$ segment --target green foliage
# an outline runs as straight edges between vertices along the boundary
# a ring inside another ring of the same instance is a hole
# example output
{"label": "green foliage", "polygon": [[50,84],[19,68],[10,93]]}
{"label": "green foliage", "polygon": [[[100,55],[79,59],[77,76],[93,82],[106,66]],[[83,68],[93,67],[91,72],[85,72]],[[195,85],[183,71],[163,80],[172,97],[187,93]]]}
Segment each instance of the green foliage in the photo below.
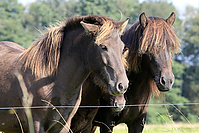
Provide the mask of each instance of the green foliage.
{"label": "green foliage", "polygon": [[191,123],[197,123],[199,120],[199,119],[198,115],[192,114],[193,113],[188,113],[187,118]]}
{"label": "green foliage", "polygon": [[182,75],[184,72],[185,66],[182,64],[175,61],[173,61],[172,68],[175,78],[175,81],[173,86],[176,87],[180,88],[182,84],[183,80],[182,79]]}
{"label": "green foliage", "polygon": [[130,18],[129,24],[133,24],[136,20],[137,21],[140,14],[137,12],[140,5],[138,1],[139,0],[124,0],[126,1],[122,0],[118,0],[117,2],[117,6],[116,6],[121,12],[124,16],[125,18],[128,17]]}
{"label": "green foliage", "polygon": [[22,23],[22,17],[25,9],[22,4],[18,3],[17,0],[4,0],[0,1],[0,39],[1,41],[5,41],[5,40],[14,42],[19,44],[25,46],[26,42],[28,42],[28,36],[26,36],[26,33],[22,26],[21,21]]}
{"label": "green foliage", "polygon": [[121,19],[121,14],[123,17],[123,19],[126,19],[128,17],[130,17],[131,21],[134,20],[135,20],[134,9],[139,5],[138,0],[102,0],[79,0],[76,5],[75,10],[75,14],[80,15],[96,14],[98,14],[108,16],[118,21]]}
{"label": "green foliage", "polygon": [[139,15],[141,12],[145,12],[147,16],[154,16],[166,18],[172,13],[170,12],[176,12],[174,13],[178,14],[178,12],[174,5],[172,3],[168,3],[168,1],[166,0],[146,0],[142,3],[141,4],[139,8],[139,13],[140,11]]}
{"label": "green foliage", "polygon": [[[161,114],[167,114],[167,112],[164,106],[160,105],[162,102],[160,101],[156,101],[158,100],[151,99],[149,104],[153,104],[154,106],[149,106],[147,112],[147,124],[154,124],[165,123],[161,116],[163,115]],[[155,103],[156,105],[154,105]]]}
{"label": "green foliage", "polygon": [[68,3],[72,4],[69,6],[65,0],[38,0],[38,1],[31,3],[29,7],[28,6],[28,11],[24,13],[23,22],[23,27],[31,34],[32,38],[31,40],[35,40],[34,39],[39,37],[41,31],[45,30],[45,28],[52,24],[54,24],[58,22],[59,21],[63,21],[67,18],[65,17],[70,14],[69,8],[70,10],[72,5],[73,5],[71,1],[68,1]]}
{"label": "green foliage", "polygon": [[190,58],[189,61],[194,65],[198,65],[198,61],[199,52],[198,54],[199,46],[199,38],[198,40],[199,34],[199,9],[198,9],[188,6],[187,5],[186,12],[184,15],[185,19],[183,21],[182,29],[184,33],[182,36],[182,40],[184,44],[183,51],[183,53],[185,56]]}
{"label": "green foliage", "polygon": [[[182,91],[183,89],[182,95],[187,98],[192,102],[194,102],[198,103],[199,91],[199,57],[199,38],[199,8],[195,8],[193,7],[187,6],[184,16],[185,17],[182,24],[182,29],[183,33],[181,37],[182,39],[183,47],[182,51],[184,55],[182,61],[187,63],[188,65],[185,70],[185,74],[183,76],[183,86]],[[195,106],[190,106],[190,107],[192,114],[199,114],[199,105],[193,105]]]}

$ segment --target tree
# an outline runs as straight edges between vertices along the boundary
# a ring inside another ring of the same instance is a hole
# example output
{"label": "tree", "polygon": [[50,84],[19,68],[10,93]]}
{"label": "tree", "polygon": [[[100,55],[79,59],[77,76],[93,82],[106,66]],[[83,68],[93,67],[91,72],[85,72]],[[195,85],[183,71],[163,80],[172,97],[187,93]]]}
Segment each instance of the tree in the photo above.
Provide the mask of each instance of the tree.
{"label": "tree", "polygon": [[130,17],[131,20],[130,21],[132,22],[134,18],[135,20],[134,10],[139,4],[138,0],[102,0],[79,0],[75,8],[75,14],[82,15],[84,16],[90,14],[98,14],[111,17],[111,18],[117,20],[115,21],[119,21],[121,18],[121,16],[123,16],[122,19],[127,19],[125,18]]}
{"label": "tree", "polygon": [[75,2],[71,0],[66,1],[64,0],[38,0],[32,3],[31,3],[27,10],[24,14],[23,21],[23,27],[30,33],[32,38],[31,40],[34,40],[39,37],[40,33],[40,31],[44,31],[46,27],[49,27],[50,25],[58,23],[60,21],[65,21],[67,16],[69,16],[70,15],[72,11],[69,10],[74,10],[74,4]]}
{"label": "tree", "polygon": [[182,36],[182,40],[184,45],[183,48],[183,52],[186,58],[184,58],[184,62],[185,60],[189,60],[190,63],[191,61],[191,65],[199,65],[199,46],[199,38],[198,40],[199,32],[199,9],[194,8],[190,6],[187,6],[186,9],[186,11],[184,15],[185,19],[183,20],[182,27],[184,35],[183,33]]}
{"label": "tree", "polygon": [[[182,95],[189,99],[190,99],[191,102],[198,102],[199,92],[199,8],[195,8],[190,6],[186,6],[186,11],[184,15],[185,20],[184,18],[182,25],[182,40],[183,44],[182,49],[183,55],[181,61],[187,63],[188,67],[186,67],[185,72],[184,76],[183,74],[183,81],[184,79],[182,91],[183,89]],[[199,106],[194,105],[196,106],[191,106],[191,110],[193,114],[199,114]]]}
{"label": "tree", "polygon": [[140,5],[139,9],[139,13],[144,12],[142,11],[146,12],[147,16],[154,16],[161,17],[165,18],[169,16],[167,15],[170,15],[172,11],[176,13],[177,15],[178,13],[178,12],[174,5],[171,3],[170,3],[166,0],[147,0],[143,1]]}
{"label": "tree", "polygon": [[[83,16],[91,14],[98,14],[111,17],[111,18],[116,20],[116,22],[120,20],[122,15],[122,20],[123,20],[130,16],[131,20],[136,18],[132,15],[137,6],[139,5],[138,0],[125,0],[127,1],[119,0],[81,0],[77,1],[71,0],[66,1],[64,0],[38,0],[34,2],[30,4],[30,5],[26,11],[23,18],[23,27],[30,33],[32,38],[31,40],[33,40],[39,36],[40,32],[41,31],[45,30],[45,27],[47,27],[51,24],[55,24],[58,21],[63,21],[67,18],[65,17],[75,16],[80,15],[78,16]],[[125,6],[127,8],[122,8]]]}
{"label": "tree", "polygon": [[3,41],[11,41],[19,44],[23,46],[27,46],[26,45],[29,41],[28,42],[29,38],[28,35],[22,26],[21,22],[25,8],[22,4],[18,3],[17,0],[3,0],[1,1],[0,2],[0,40]]}

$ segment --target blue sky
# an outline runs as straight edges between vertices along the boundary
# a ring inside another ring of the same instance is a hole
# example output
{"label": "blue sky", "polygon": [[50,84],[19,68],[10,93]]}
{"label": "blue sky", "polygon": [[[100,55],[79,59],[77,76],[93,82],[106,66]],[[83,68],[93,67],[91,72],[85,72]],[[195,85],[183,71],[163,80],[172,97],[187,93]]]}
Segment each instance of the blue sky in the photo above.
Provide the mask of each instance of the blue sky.
{"label": "blue sky", "polygon": [[[199,0],[168,0],[168,2],[172,2],[174,6],[178,9],[181,14],[185,12],[185,9],[186,5],[189,5],[199,8]],[[19,2],[25,5],[26,5],[36,0],[19,0]],[[141,2],[145,0],[139,0]]]}

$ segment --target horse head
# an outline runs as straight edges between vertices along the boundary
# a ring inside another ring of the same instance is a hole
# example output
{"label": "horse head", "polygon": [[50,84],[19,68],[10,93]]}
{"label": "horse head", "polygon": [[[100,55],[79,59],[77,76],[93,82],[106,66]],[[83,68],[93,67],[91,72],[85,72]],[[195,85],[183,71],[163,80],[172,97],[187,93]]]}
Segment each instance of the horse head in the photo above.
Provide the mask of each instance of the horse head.
{"label": "horse head", "polygon": [[[95,83],[104,88],[108,88],[110,94],[113,95],[118,95],[122,94],[127,90],[128,86],[128,81],[123,63],[122,54],[124,47],[124,43],[120,40],[120,35],[127,24],[128,23],[128,19],[124,20],[126,21],[118,22],[108,22],[106,19],[103,23],[102,26],[84,22],[83,20],[81,23],[85,30],[87,31],[95,37],[95,45],[91,46],[93,48],[89,48],[87,54],[88,60],[90,68],[95,76]],[[98,71],[101,70],[101,72]]]}
{"label": "horse head", "polygon": [[145,13],[142,13],[139,18],[139,22],[143,30],[143,34],[142,41],[140,47],[140,51],[143,55],[143,57],[142,58],[146,60],[146,66],[148,66],[150,72],[155,81],[157,86],[160,91],[168,91],[171,89],[174,82],[174,75],[172,71],[172,65],[171,67],[172,61],[172,52],[174,52],[179,49],[179,44],[178,39],[175,34],[173,29],[172,26],[175,20],[175,14],[173,13],[166,19],[164,19],[156,17],[150,17],[146,18]]}
{"label": "horse head", "polygon": [[110,96],[110,98],[111,102],[110,102],[113,107],[111,108],[113,112],[120,112],[124,109],[126,102],[125,97],[124,99],[124,95],[120,95],[116,96]]}

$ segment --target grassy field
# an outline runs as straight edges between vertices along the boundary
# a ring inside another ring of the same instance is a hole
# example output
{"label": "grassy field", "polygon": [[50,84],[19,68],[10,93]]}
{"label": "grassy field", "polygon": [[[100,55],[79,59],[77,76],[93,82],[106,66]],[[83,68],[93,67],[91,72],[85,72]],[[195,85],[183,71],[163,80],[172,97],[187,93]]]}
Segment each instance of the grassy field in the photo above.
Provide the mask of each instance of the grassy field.
{"label": "grassy field", "polygon": [[[199,133],[199,123],[190,125],[191,124],[177,123],[179,124],[174,123],[172,124],[156,125],[147,125],[146,123],[143,133]],[[113,133],[128,133],[127,127],[123,124],[121,124],[114,128],[114,129]],[[94,133],[99,133],[99,129],[96,129],[98,130]]]}

